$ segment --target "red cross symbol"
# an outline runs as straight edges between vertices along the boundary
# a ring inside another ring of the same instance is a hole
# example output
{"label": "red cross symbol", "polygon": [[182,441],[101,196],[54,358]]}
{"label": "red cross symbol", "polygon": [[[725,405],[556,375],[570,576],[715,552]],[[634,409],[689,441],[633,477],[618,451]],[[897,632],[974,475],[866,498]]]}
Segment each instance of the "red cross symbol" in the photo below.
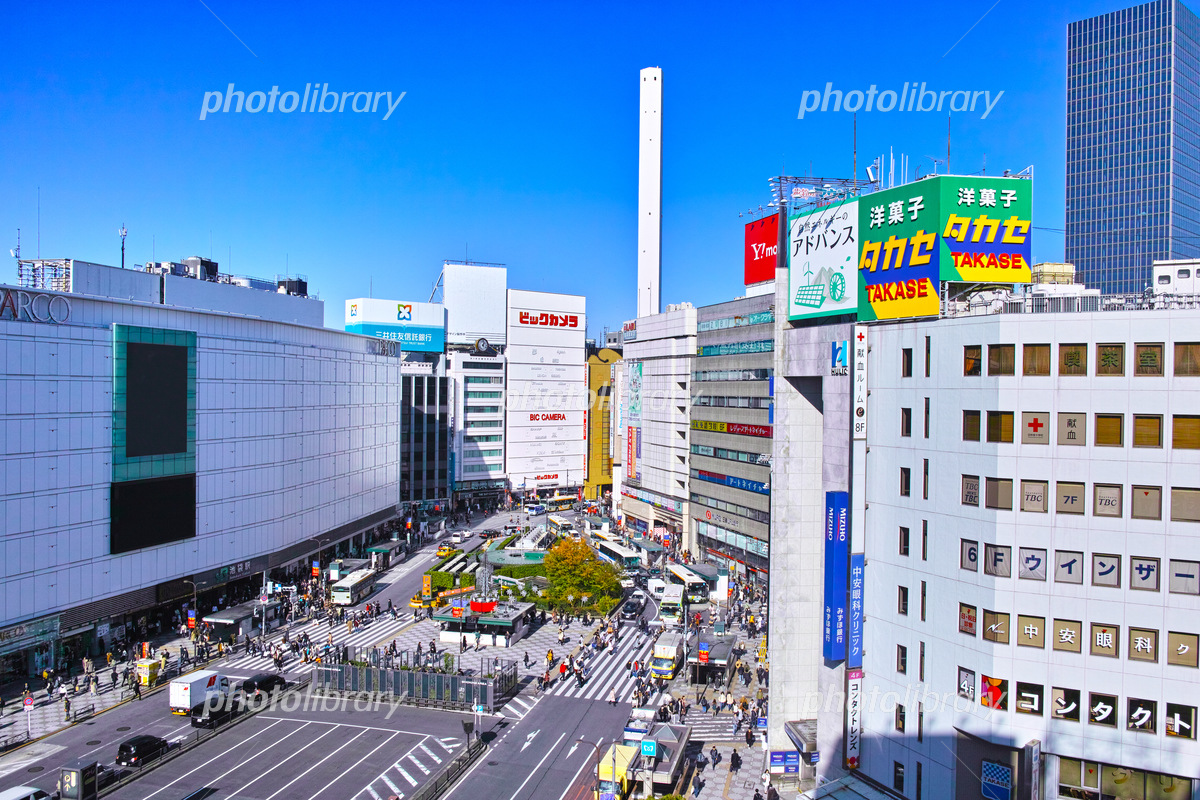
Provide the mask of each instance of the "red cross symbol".
{"label": "red cross symbol", "polygon": [[1044,427],[1044,423],[1041,423],[1039,419],[1035,417],[1028,425],[1032,430],[1035,434],[1039,433],[1041,427]]}
{"label": "red cross symbol", "polygon": [[865,333],[864,333],[860,331],[856,337],[860,343],[865,340]]}

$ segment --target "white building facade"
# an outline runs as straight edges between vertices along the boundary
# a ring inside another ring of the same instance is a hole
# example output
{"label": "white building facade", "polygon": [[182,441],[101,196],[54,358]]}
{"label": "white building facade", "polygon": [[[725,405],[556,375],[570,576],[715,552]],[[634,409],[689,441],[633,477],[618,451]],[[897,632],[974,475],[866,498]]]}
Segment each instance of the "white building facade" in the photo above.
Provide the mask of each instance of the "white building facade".
{"label": "white building facade", "polygon": [[[39,671],[69,650],[77,654],[105,636],[116,638],[136,618],[154,621],[170,601],[192,596],[191,580],[205,589],[270,569],[295,568],[323,547],[355,537],[395,516],[398,497],[397,460],[400,363],[394,348],[373,339],[280,319],[322,317],[320,302],[189,278],[77,263],[75,287],[104,287],[109,296],[0,286],[0,356],[4,379],[0,402],[0,532],[8,554],[0,584],[0,621],[5,669],[12,674]],[[206,310],[162,303],[173,296],[198,298]]]}

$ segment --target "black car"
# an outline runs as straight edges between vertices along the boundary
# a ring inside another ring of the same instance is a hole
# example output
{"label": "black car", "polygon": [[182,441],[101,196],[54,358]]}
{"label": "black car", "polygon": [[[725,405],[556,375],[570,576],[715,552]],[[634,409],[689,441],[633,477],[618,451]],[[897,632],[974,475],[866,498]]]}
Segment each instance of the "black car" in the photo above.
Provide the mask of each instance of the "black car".
{"label": "black car", "polygon": [[131,738],[120,744],[115,762],[118,766],[131,767],[139,767],[158,758],[167,752],[169,748],[169,743],[161,738],[149,735],[140,735]]}
{"label": "black car", "polygon": [[221,697],[219,703],[217,697],[213,697],[210,702],[203,702],[192,707],[191,714],[191,723],[193,727],[214,728],[229,721],[241,711],[242,707],[239,701]]}
{"label": "black car", "polygon": [[635,619],[641,616],[644,609],[644,604],[637,600],[631,599],[623,604],[620,614],[622,619]]}
{"label": "black car", "polygon": [[287,682],[282,676],[268,673],[261,673],[246,679],[241,686],[241,690],[246,697],[256,697],[261,694],[269,696],[277,689],[286,689]]}

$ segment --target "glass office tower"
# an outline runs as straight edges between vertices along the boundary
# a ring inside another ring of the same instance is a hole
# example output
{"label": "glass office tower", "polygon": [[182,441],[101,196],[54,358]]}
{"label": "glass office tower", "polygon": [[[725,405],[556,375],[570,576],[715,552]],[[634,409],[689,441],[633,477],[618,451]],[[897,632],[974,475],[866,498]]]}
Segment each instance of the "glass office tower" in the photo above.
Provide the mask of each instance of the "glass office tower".
{"label": "glass office tower", "polygon": [[1200,37],[1200,19],[1176,0],[1157,1],[1071,23],[1068,27],[1066,226],[1065,260],[1076,265],[1078,280],[1105,293],[1139,293],[1149,286],[1152,261],[1200,256]]}

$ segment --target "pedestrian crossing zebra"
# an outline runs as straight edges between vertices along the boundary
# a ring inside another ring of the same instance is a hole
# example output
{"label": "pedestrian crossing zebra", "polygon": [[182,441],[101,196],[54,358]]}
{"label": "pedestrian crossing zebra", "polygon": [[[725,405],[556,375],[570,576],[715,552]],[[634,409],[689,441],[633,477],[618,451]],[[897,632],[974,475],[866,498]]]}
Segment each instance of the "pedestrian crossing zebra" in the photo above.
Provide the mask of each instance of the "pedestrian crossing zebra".
{"label": "pedestrian crossing zebra", "polygon": [[[313,651],[318,654],[323,653],[325,644],[329,642],[329,633],[333,636],[332,649],[348,645],[362,647],[370,646],[396,636],[413,623],[411,617],[403,614],[394,620],[386,614],[350,633],[345,624],[335,624],[331,629],[326,621],[320,620],[293,627],[288,634],[291,641],[303,633],[308,633]],[[269,655],[258,654],[248,655],[244,653],[226,659],[224,665],[228,670],[251,673],[258,671],[274,671],[275,667],[273,660]],[[284,672],[295,675],[302,675],[314,670],[315,662],[305,662],[289,649],[284,649]],[[280,642],[280,636],[271,638],[272,643]]]}
{"label": "pedestrian crossing zebra", "polygon": [[[617,644],[586,658],[583,664],[586,678],[582,686],[570,675],[564,680],[557,679],[555,671],[550,672],[555,682],[545,693],[555,696],[594,700],[606,700],[613,692],[618,702],[630,702],[637,682],[626,665],[633,661],[647,662],[653,646],[653,638],[626,631]],[[652,697],[652,703],[657,697],[656,691]]]}

